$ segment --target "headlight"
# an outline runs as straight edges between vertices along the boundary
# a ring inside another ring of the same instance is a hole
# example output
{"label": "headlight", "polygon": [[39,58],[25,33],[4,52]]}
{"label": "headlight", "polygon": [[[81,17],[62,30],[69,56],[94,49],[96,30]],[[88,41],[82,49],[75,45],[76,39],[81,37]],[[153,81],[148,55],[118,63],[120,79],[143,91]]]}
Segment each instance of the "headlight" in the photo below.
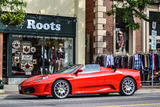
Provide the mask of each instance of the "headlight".
{"label": "headlight", "polygon": [[48,76],[44,76],[46,77],[42,77],[36,81],[38,81],[43,80],[48,78]]}

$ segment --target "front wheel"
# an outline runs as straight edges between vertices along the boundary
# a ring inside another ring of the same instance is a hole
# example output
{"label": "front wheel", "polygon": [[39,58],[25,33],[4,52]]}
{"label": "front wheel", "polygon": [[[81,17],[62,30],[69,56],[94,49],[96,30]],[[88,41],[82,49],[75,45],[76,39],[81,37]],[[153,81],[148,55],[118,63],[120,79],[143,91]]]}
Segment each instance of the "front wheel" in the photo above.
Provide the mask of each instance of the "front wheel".
{"label": "front wheel", "polygon": [[52,89],[52,93],[53,97],[54,97],[59,99],[66,98],[70,92],[70,87],[69,83],[65,80],[58,80],[53,84]]}
{"label": "front wheel", "polygon": [[121,82],[120,87],[120,95],[126,96],[130,96],[133,95],[136,89],[136,84],[134,80],[130,77],[128,77],[124,78]]}

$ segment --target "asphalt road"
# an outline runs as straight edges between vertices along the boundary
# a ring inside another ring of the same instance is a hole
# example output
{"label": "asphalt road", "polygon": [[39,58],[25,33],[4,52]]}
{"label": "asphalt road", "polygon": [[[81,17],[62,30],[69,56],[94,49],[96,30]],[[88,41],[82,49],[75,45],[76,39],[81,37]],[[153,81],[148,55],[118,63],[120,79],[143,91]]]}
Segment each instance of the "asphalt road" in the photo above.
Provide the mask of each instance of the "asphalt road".
{"label": "asphalt road", "polygon": [[150,91],[146,93],[142,91],[143,92],[137,92],[132,96],[120,96],[120,95],[116,93],[107,95],[108,96],[102,96],[98,94],[86,95],[81,95],[69,96],[68,98],[64,99],[53,99],[52,97],[48,97],[44,99],[40,99],[35,96],[21,95],[17,94],[19,93],[15,93],[0,95],[0,107],[160,107],[160,91],[154,92]]}

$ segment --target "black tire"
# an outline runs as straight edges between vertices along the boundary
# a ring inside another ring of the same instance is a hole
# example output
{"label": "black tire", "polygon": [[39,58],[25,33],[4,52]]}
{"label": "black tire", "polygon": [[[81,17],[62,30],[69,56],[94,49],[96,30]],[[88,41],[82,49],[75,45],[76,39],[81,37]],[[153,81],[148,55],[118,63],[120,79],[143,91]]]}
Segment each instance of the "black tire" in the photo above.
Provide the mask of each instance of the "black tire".
{"label": "black tire", "polygon": [[133,95],[136,90],[136,84],[133,78],[129,77],[127,77],[123,78],[123,80],[121,81],[120,88],[120,95],[125,96],[129,96]]}
{"label": "black tire", "polygon": [[52,95],[54,98],[61,99],[65,98],[69,95],[71,87],[70,89],[70,87],[69,83],[65,80],[58,80],[54,82],[52,86],[52,90],[50,91],[52,91]]}

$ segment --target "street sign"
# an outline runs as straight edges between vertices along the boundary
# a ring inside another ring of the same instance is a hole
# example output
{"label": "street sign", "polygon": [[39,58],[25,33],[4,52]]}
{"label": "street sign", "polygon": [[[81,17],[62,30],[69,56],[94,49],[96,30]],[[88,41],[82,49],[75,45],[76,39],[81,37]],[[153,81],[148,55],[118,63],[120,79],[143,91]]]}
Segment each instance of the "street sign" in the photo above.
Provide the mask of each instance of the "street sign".
{"label": "street sign", "polygon": [[156,51],[156,41],[157,31],[155,30],[156,28],[156,22],[153,21],[152,24],[152,30],[153,28],[152,33],[152,42],[151,46],[152,52],[152,66],[153,64],[152,69],[152,87],[153,89],[153,84],[154,70],[154,51]]}
{"label": "street sign", "polygon": [[152,39],[151,48],[152,50],[156,50],[156,41],[157,31],[156,30],[152,30]]}
{"label": "street sign", "polygon": [[152,29],[156,29],[156,22],[153,21],[152,24]]}

